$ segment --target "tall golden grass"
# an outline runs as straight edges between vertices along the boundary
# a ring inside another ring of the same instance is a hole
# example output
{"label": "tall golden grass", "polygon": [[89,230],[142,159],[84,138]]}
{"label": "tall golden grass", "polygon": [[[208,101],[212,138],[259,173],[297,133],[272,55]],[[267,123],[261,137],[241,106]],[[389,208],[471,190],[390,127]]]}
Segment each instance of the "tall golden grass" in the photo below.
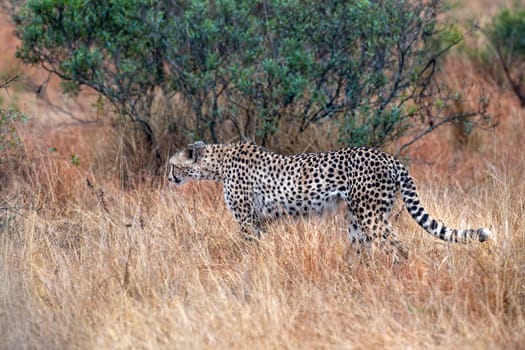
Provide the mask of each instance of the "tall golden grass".
{"label": "tall golden grass", "polygon": [[80,165],[73,165],[67,153],[40,151],[25,137],[29,171],[25,177],[14,177],[2,191],[2,224],[0,240],[0,348],[30,348],[424,348],[522,348],[525,344],[525,261],[524,182],[525,160],[518,151],[525,119],[523,112],[510,106],[508,119],[496,131],[481,133],[488,147],[456,153],[455,160],[432,152],[423,144],[416,150],[438,163],[464,163],[450,167],[451,175],[433,171],[440,164],[413,165],[423,202],[429,211],[453,227],[488,226],[495,234],[490,242],[457,245],[442,243],[423,232],[398,204],[400,214],[393,222],[410,254],[408,261],[396,264],[380,254],[365,262],[349,247],[343,211],[326,217],[279,221],[270,227],[259,243],[245,242],[238,234],[238,229],[223,203],[219,185],[203,182],[176,188],[163,183],[140,183],[132,189],[122,189],[118,182],[98,177],[96,169],[89,167],[88,146],[76,145],[82,156]]}
{"label": "tall golden grass", "polygon": [[[407,261],[395,264],[379,252],[365,261],[349,247],[344,210],[321,218],[286,219],[272,224],[259,242],[245,242],[223,202],[220,185],[207,182],[188,184],[178,189],[164,182],[140,180],[127,189],[117,180],[125,169],[116,155],[121,144],[103,136],[108,129],[100,124],[55,130],[36,120],[20,130],[26,155],[15,165],[3,164],[0,192],[0,349],[154,349],[341,348],[456,349],[525,348],[525,159],[522,152],[525,113],[511,95],[487,82],[465,57],[454,57],[447,65],[448,79],[475,78],[476,87],[490,90],[494,114],[500,115],[500,125],[494,130],[475,133],[459,150],[453,141],[458,137],[453,128],[444,129],[417,143],[411,150],[411,170],[417,179],[420,196],[428,211],[454,228],[486,226],[495,233],[489,242],[453,245],[441,242],[423,232],[398,203],[393,223],[410,255]],[[72,164],[70,154],[79,155],[80,164]],[[40,102],[30,105],[31,111],[44,108]]]}
{"label": "tall golden grass", "polygon": [[[267,235],[257,244],[244,242],[236,234],[237,229],[221,201],[219,189],[211,184],[188,185],[185,189],[155,188],[147,187],[125,192],[108,183],[91,188],[82,181],[69,181],[76,196],[66,198],[46,193],[63,193],[57,182],[38,182],[40,195],[9,222],[1,238],[0,330],[5,348],[291,348],[376,347],[399,348],[490,348],[518,348],[524,344],[524,254],[523,183],[510,177],[502,162],[488,163],[482,179],[467,192],[455,184],[443,192],[429,186],[421,192],[428,209],[454,226],[486,224],[497,234],[489,244],[457,245],[444,244],[426,236],[405,214],[395,223],[411,255],[407,262],[394,265],[379,255],[364,264],[348,247],[344,221],[339,216],[278,223],[271,226]],[[61,178],[63,172],[50,168],[49,179]]]}

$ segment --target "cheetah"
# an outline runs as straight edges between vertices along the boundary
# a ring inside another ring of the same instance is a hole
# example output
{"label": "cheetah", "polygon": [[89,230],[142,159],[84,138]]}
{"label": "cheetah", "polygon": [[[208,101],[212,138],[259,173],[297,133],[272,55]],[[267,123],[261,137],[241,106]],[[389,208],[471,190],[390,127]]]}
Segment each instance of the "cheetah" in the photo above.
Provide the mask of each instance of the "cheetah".
{"label": "cheetah", "polygon": [[444,241],[465,242],[469,239],[477,239],[482,242],[487,240],[492,233],[486,228],[472,229],[451,229],[431,217],[420,203],[414,181],[402,163],[391,155],[377,149],[364,147],[344,148],[329,152],[286,155],[274,153],[250,141],[245,141],[233,144],[209,144],[199,141],[172,156],[168,163],[169,169],[168,180],[178,185],[190,180],[209,180],[222,182],[225,202],[240,226],[242,233],[260,236],[262,225],[285,215],[297,216],[312,214],[320,214],[342,202],[346,204],[349,222],[349,236],[351,243],[370,247],[372,242],[387,242],[405,257],[407,253],[400,244],[389,221],[396,194],[400,190],[406,209],[419,225],[430,234]]}

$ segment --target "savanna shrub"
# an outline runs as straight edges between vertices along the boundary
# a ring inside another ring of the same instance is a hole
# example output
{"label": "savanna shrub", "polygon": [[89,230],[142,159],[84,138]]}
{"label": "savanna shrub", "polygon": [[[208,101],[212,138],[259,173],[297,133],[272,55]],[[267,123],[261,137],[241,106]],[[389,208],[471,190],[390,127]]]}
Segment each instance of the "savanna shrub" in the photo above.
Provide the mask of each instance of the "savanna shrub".
{"label": "savanna shrub", "polygon": [[[421,126],[433,125],[425,133],[457,116],[448,106],[457,102],[458,95],[434,80],[440,57],[464,37],[439,21],[443,3],[438,0],[335,1],[331,2],[288,0],[281,1],[221,0],[164,0],[153,2],[137,0],[96,2],[84,0],[63,1],[57,0],[40,1],[30,0],[14,14],[20,44],[17,56],[26,63],[38,64],[62,78],[64,91],[75,95],[83,85],[93,88],[115,107],[118,114],[140,124],[153,145],[156,135],[167,130],[177,130],[176,143],[183,144],[193,139],[206,139],[221,143],[236,137],[250,137],[265,146],[286,130],[295,129],[298,135],[323,123],[336,144],[381,146]],[[465,112],[467,118],[478,118],[485,110]],[[185,105],[183,112],[172,106]]]}
{"label": "savanna shrub", "polygon": [[499,62],[506,78],[516,96],[518,97],[522,106],[525,107],[525,77],[524,73],[525,65],[525,36],[522,34],[525,33],[525,8],[516,4],[513,8],[506,8],[500,11],[493,19],[491,24],[485,29],[485,33],[491,44],[496,56],[495,61]]}

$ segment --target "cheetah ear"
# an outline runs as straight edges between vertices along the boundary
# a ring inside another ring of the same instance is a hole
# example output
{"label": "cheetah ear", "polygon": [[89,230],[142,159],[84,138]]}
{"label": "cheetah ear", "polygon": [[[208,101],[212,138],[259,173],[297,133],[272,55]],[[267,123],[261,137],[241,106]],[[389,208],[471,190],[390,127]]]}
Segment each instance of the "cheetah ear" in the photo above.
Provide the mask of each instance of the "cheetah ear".
{"label": "cheetah ear", "polygon": [[202,141],[198,141],[193,144],[188,145],[188,147],[186,150],[186,156],[189,158],[193,159],[194,163],[195,162],[199,159],[202,152],[200,151],[207,145]]}
{"label": "cheetah ear", "polygon": [[207,146],[205,145],[207,144],[203,141],[198,141],[190,145],[191,146],[195,148],[199,148]]}

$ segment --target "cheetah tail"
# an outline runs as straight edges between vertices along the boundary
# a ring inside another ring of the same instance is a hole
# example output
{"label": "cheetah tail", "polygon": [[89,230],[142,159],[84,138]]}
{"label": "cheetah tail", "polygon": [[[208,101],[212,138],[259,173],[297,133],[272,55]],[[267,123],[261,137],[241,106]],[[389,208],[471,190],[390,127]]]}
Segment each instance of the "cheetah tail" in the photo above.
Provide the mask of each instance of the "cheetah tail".
{"label": "cheetah tail", "polygon": [[473,239],[477,239],[481,242],[486,241],[492,233],[487,228],[471,229],[466,229],[462,230],[458,229],[452,229],[447,227],[442,223],[436,220],[430,216],[420,203],[416,189],[415,182],[406,169],[402,167],[403,171],[398,174],[398,181],[401,191],[403,200],[407,209],[410,214],[419,225],[429,233],[438,238],[445,241],[460,242],[465,242],[468,238]]}

